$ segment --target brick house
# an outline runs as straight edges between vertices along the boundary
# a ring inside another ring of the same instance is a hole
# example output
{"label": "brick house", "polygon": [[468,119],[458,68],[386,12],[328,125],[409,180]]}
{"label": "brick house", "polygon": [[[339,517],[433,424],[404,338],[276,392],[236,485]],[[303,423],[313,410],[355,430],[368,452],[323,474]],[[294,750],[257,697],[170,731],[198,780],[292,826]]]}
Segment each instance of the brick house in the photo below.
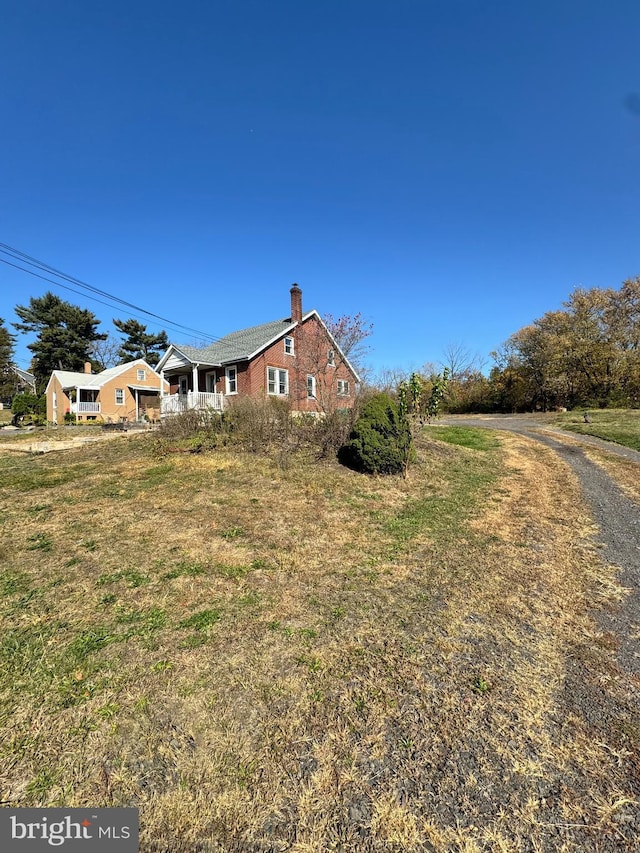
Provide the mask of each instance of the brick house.
{"label": "brick house", "polygon": [[301,289],[295,283],[291,288],[290,316],[229,334],[210,346],[201,349],[172,344],[163,356],[156,368],[161,377],[169,382],[169,394],[161,396],[161,413],[166,415],[192,408],[210,408],[222,410],[231,400],[245,396],[282,398],[290,401],[293,411],[320,413],[353,406],[358,375],[333,338],[316,310],[303,314]]}
{"label": "brick house", "polygon": [[66,413],[72,414],[76,422],[109,422],[136,421],[144,419],[160,420],[160,394],[163,381],[158,373],[142,358],[94,374],[88,361],[83,372],[57,370],[52,373],[46,388],[47,420],[55,424],[64,423]]}

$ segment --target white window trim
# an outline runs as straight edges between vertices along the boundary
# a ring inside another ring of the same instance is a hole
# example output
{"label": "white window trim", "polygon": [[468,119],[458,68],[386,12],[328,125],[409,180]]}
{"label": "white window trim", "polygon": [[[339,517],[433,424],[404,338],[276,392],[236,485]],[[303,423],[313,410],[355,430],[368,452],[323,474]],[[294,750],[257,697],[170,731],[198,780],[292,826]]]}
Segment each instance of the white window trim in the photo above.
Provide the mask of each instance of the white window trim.
{"label": "white window trim", "polygon": [[[288,396],[289,392],[289,373],[287,369],[273,366],[267,366],[267,393],[271,396]],[[269,377],[269,371],[275,371],[274,378],[274,391],[269,391],[269,386],[270,382]],[[280,393],[280,378],[279,373],[284,373],[285,377],[285,391]]]}
{"label": "white window trim", "polygon": [[[225,368],[225,392],[227,396],[237,395],[238,391],[238,373],[236,365],[230,365]],[[230,388],[230,381],[231,383],[230,374],[232,370],[234,374],[235,388],[237,390],[231,391]]]}
{"label": "white window trim", "polygon": [[311,374],[307,374],[307,399],[316,399],[316,380],[315,376]]}
{"label": "white window trim", "polygon": [[[287,335],[289,336],[285,336],[283,346],[284,350],[284,354],[290,356],[295,357],[295,340],[293,336]],[[291,341],[291,347],[290,351],[287,350],[287,341]]]}
{"label": "white window trim", "polygon": [[329,367],[336,367],[335,356],[335,352],[333,349],[329,349],[327,355],[327,363]]}
{"label": "white window trim", "polygon": [[137,369],[137,381],[146,381],[146,370],[144,369]]}
{"label": "white window trim", "polygon": [[337,396],[342,397],[350,397],[350,385],[349,380],[337,379]]}
{"label": "white window trim", "polygon": [[[125,406],[125,389],[115,388],[115,406]],[[121,395],[122,397],[121,401],[119,401],[118,396]]]}

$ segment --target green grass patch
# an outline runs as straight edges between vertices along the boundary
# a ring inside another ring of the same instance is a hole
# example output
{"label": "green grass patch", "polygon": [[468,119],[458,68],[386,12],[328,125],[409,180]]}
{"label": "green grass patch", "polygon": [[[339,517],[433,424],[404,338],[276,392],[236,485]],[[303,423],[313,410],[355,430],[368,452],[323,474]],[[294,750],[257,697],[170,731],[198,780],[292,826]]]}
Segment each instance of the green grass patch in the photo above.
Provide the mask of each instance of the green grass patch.
{"label": "green grass patch", "polygon": [[82,464],[57,465],[50,460],[42,457],[21,457],[17,459],[13,457],[0,458],[0,479],[3,489],[17,490],[21,493],[44,489],[56,488],[75,481],[84,479],[90,470],[90,466]]}
{"label": "green grass patch", "polygon": [[190,628],[199,631],[205,631],[219,621],[221,617],[221,611],[218,609],[207,609],[197,612],[186,618],[179,623],[179,628]]}
{"label": "green grass patch", "polygon": [[495,433],[487,429],[457,426],[430,426],[425,429],[425,435],[429,438],[433,438],[454,445],[481,451],[489,451],[499,447],[499,441]]}
{"label": "green grass patch", "polygon": [[556,425],[566,430],[581,434],[590,435],[640,451],[640,410],[599,410],[589,411],[591,423],[584,423],[584,410],[562,414],[559,418]]}

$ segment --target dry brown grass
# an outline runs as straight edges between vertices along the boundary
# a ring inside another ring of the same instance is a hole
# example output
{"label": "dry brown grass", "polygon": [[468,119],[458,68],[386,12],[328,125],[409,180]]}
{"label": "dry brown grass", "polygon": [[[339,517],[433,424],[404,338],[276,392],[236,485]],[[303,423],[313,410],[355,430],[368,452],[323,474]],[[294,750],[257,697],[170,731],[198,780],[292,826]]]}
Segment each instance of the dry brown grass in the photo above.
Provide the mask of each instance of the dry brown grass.
{"label": "dry brown grass", "polygon": [[[626,700],[611,638],[599,631],[592,609],[615,606],[623,595],[612,568],[602,564],[592,538],[594,531],[573,477],[553,453],[516,436],[502,436],[500,448],[482,451],[424,442],[409,479],[370,479],[330,464],[288,464],[232,452],[167,454],[150,436],[47,457],[0,459],[2,494],[3,663],[7,674],[2,693],[2,800],[15,805],[55,804],[140,805],[143,851],[505,850],[624,850],[636,831],[640,724]],[[579,665],[582,693],[572,689]]]}

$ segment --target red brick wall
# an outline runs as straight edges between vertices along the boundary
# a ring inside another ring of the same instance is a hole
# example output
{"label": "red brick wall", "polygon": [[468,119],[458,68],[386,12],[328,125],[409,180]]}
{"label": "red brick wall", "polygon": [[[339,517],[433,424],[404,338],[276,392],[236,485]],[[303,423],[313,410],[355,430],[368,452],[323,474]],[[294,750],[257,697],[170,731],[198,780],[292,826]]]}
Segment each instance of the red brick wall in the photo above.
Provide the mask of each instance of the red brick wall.
{"label": "red brick wall", "polygon": [[[336,408],[350,408],[355,402],[355,378],[347,366],[339,359],[339,355],[322,325],[313,315],[302,324],[295,327],[288,335],[284,335],[260,354],[251,363],[241,362],[236,363],[238,396],[267,396],[267,367],[287,369],[289,377],[289,399],[294,410],[307,411],[330,411]],[[216,392],[226,394],[226,376],[224,368],[216,368]],[[306,378],[308,373],[316,377],[316,400],[307,398]],[[337,379],[349,381],[350,395],[337,397]],[[198,390],[206,391],[206,374],[211,371],[212,367],[201,367],[198,374],[199,385]],[[294,338],[294,355],[285,353],[283,340],[286,336]],[[178,373],[169,377],[171,394],[178,393]],[[328,353],[332,348],[335,352],[335,367],[328,366]],[[183,373],[188,376],[189,389],[192,390],[192,371],[186,368]]]}

